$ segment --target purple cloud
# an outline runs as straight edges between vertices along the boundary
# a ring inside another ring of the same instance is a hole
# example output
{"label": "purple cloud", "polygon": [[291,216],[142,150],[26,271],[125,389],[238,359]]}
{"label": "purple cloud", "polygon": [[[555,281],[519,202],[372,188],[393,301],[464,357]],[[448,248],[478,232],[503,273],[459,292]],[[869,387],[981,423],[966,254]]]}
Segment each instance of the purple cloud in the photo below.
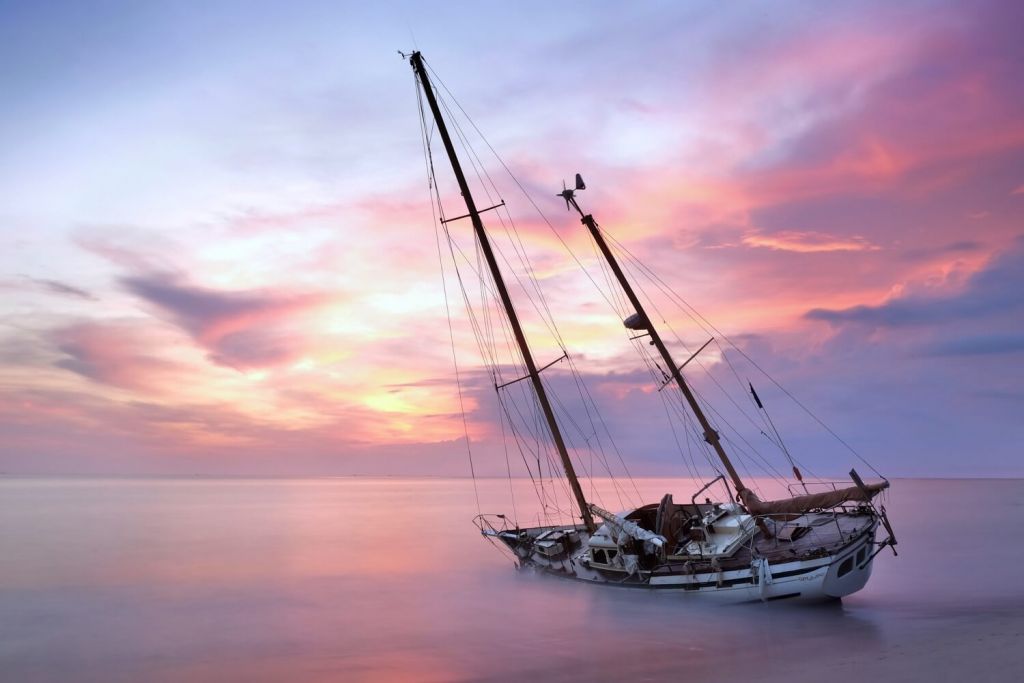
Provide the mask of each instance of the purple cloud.
{"label": "purple cloud", "polygon": [[55,294],[92,301],[99,300],[93,294],[83,289],[60,281],[49,279],[41,279],[28,277],[28,279],[44,290]]}
{"label": "purple cloud", "polygon": [[[996,257],[988,266],[971,277],[963,291],[953,295],[935,296],[915,295],[895,298],[883,304],[875,306],[862,305],[843,309],[814,308],[805,314],[807,319],[823,321],[839,327],[852,324],[878,328],[897,328],[915,326],[964,323],[987,317],[995,321],[1015,322],[1018,328],[1024,314],[1024,301],[1019,294],[1024,288],[1024,236],[1018,238],[1013,246]],[[1004,344],[990,344],[990,352],[999,347],[1010,348]]]}
{"label": "purple cloud", "polygon": [[255,290],[223,291],[183,284],[176,277],[164,274],[148,274],[122,278],[121,283],[131,293],[152,304],[208,351],[208,357],[215,363],[240,369],[273,366],[295,358],[302,351],[302,335],[288,328],[287,323],[299,315],[327,302],[330,298],[323,294],[284,294]]}

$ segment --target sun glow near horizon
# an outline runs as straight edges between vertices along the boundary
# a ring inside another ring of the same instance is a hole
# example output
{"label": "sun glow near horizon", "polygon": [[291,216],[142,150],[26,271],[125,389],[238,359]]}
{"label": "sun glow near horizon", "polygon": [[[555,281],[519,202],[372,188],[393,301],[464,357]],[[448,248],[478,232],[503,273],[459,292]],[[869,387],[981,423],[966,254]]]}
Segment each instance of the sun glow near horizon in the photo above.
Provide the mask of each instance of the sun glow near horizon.
{"label": "sun glow near horizon", "polygon": [[[324,27],[346,25],[339,9],[318,8],[319,23],[300,10],[273,21],[246,11],[246,30],[211,39],[199,28],[227,8],[174,10],[171,3],[152,3],[132,16],[100,10],[83,25],[50,8],[5,9],[28,36],[3,45],[12,105],[0,118],[5,145],[1,270],[3,337],[0,470],[14,472],[69,470],[192,471],[200,453],[211,468],[347,472],[434,457],[438,471],[463,472],[448,444],[494,440],[502,432],[493,392],[450,261],[442,279],[408,66],[380,51],[381,42],[407,43],[384,9],[361,8],[364,30],[344,29],[342,41]],[[607,8],[562,22],[604,36],[600,49],[580,46],[573,32],[492,7],[487,22],[510,34],[533,29],[520,48],[450,41],[447,26],[410,5],[427,56],[545,215],[539,217],[507,178],[496,186],[518,231],[513,242],[496,213],[485,214],[539,364],[554,361],[564,344],[613,421],[635,435],[639,470],[664,471],[669,456],[646,440],[648,415],[634,410],[633,398],[657,390],[635,355],[586,230],[554,193],[577,170],[588,182],[580,202],[613,238],[739,345],[852,432],[871,424],[866,446],[898,444],[893,474],[963,469],[943,453],[965,440],[940,414],[970,414],[965,433],[997,433],[1019,408],[1021,335],[1019,291],[1024,209],[1024,94],[1014,64],[1018,10],[998,2],[959,7],[926,1],[923,5],[841,4],[826,13],[788,2],[772,12],[709,11],[706,26],[685,21],[686,8]],[[715,333],[652,285],[648,292],[679,356],[686,357]],[[465,213],[436,138],[433,161],[447,217]],[[479,266],[467,223],[450,222],[464,278]],[[1005,447],[992,444],[979,467],[994,473],[1012,470]],[[554,324],[526,298],[530,275],[541,283]],[[76,60],[46,60],[41,51],[59,39]],[[505,172],[480,143],[481,166],[496,178]],[[699,360],[724,372],[722,352],[714,345]],[[922,394],[939,403],[931,413],[914,407]],[[625,30],[625,26],[647,26],[660,40]],[[975,385],[971,397],[939,388]],[[452,342],[463,386],[454,381]],[[467,288],[479,308],[480,288]],[[815,388],[828,376],[831,393]]]}

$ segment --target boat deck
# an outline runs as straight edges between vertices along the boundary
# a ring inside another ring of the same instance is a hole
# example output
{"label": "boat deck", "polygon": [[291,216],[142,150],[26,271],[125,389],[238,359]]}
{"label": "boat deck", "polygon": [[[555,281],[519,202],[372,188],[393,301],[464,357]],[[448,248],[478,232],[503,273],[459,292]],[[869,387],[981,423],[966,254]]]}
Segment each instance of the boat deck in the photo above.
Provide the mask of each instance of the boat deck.
{"label": "boat deck", "polygon": [[[729,570],[749,567],[754,557],[751,546],[758,556],[767,558],[770,564],[775,564],[832,555],[872,528],[874,521],[870,514],[836,514],[822,513],[808,515],[784,524],[778,524],[775,538],[767,538],[762,532],[758,532],[750,543],[746,544],[729,557],[719,558],[716,564],[710,560],[670,559],[655,570],[655,574],[679,572],[689,561],[692,570],[701,571],[711,566],[716,570]],[[787,534],[797,527],[807,530],[796,533],[794,540],[786,540]]]}

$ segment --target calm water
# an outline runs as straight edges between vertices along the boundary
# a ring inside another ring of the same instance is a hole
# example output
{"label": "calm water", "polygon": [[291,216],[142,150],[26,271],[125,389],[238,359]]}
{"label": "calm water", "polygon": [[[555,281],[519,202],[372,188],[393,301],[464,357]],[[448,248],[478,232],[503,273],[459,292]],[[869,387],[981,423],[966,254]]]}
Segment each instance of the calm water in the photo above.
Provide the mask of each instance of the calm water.
{"label": "calm water", "polygon": [[[896,481],[888,505],[900,539],[900,558],[883,552],[867,589],[834,606],[804,607],[783,604],[710,607],[681,596],[605,589],[515,574],[511,562],[480,538],[468,521],[477,512],[470,480],[353,479],[307,480],[0,480],[0,677],[3,681],[306,680],[341,681],[433,681],[712,680],[756,674],[763,680],[796,681],[869,674],[887,680],[1022,680],[1024,666],[1024,480]],[[687,481],[641,480],[644,495],[655,501],[664,491],[692,492]],[[481,500],[507,500],[507,481],[482,482]],[[531,494],[520,488],[517,502],[526,508]]]}

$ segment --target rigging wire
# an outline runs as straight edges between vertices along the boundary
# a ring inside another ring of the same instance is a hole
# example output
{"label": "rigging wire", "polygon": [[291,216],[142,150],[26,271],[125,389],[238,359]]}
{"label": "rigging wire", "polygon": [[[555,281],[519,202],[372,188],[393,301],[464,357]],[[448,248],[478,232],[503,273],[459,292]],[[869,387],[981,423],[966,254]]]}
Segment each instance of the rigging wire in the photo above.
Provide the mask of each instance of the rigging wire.
{"label": "rigging wire", "polygon": [[[507,223],[500,210],[497,214],[506,235],[510,240],[514,251],[525,271],[531,276],[527,278],[537,295],[538,306],[528,288],[519,277],[517,270],[513,268],[500,245],[495,243],[495,249],[509,267],[513,275],[561,349],[568,356],[564,340],[560,335],[546,299],[539,288],[538,279],[535,270],[530,262],[518,231],[515,227],[514,220],[506,207],[502,207],[509,218]],[[442,100],[443,104],[453,122],[453,127],[456,131],[460,143],[467,152],[467,156],[480,183],[484,188],[489,200],[493,202],[495,198],[488,188],[488,184],[497,192],[496,186],[479,157],[468,143],[467,137],[459,124],[450,107]],[[581,382],[578,369],[572,364],[571,373],[579,391],[586,393],[582,401],[584,408],[588,415],[588,419],[592,424],[591,435],[597,435],[600,453],[599,457],[603,460],[607,470],[607,458],[603,453],[603,447],[590,407],[594,402],[587,389],[585,383]],[[523,189],[521,184],[510,172],[507,166],[468,116],[455,98],[451,97],[452,101],[458,106],[460,110],[495,156],[519,187]],[[627,475],[635,492],[639,495],[635,482],[628,473],[628,468],[607,429],[607,425],[603,424],[603,420],[599,412],[595,414],[602,423],[602,427],[618,457],[620,463]],[[589,446],[590,443],[582,429],[575,425]],[[563,409],[567,415],[572,415],[563,405]],[[613,484],[618,488],[618,484],[612,476]],[[578,463],[583,467],[583,463],[577,458]],[[592,446],[587,449],[593,450]]]}
{"label": "rigging wire", "polygon": [[726,335],[719,330],[702,315],[690,304],[673,290],[655,273],[641,262],[623,245],[606,233],[608,237],[632,259],[651,279],[660,283],[667,289],[680,307],[704,329],[709,330],[725,341],[767,379],[788,397],[820,426],[824,429],[861,462],[880,478],[886,479],[881,473],[855,449],[841,437],[794,395],[783,386],[769,373],[765,370]]}
{"label": "rigging wire", "polygon": [[[771,443],[783,453],[794,467],[793,457],[781,442],[781,436],[775,432],[779,442],[774,441],[736,401],[733,396],[722,384],[705,364],[697,358],[692,358],[693,362],[698,365],[726,399],[752,426],[758,432],[765,435]],[[652,308],[679,343],[686,349],[687,345],[679,336],[649,295],[645,292],[642,285],[638,281],[637,286],[648,300]],[[711,337],[720,351],[720,357],[723,358],[737,380],[742,392],[746,393],[730,360],[715,337]],[[764,460],[759,451],[743,437],[741,432],[730,424],[729,426],[737,435],[741,437],[751,450]],[[777,479],[784,482],[787,478],[780,473],[765,460],[765,464],[774,472]],[[638,261],[628,252],[623,260],[628,264],[639,265]],[[725,421],[715,409],[710,401],[704,399],[703,403]],[[665,287],[656,281],[650,280],[663,294],[667,294]],[[620,244],[615,242],[619,256],[624,255]]]}
{"label": "rigging wire", "polygon": [[[505,162],[490,143],[458,101],[430,65],[426,64],[432,76],[444,89],[448,96],[460,111],[503,168],[543,221],[595,287],[600,292],[604,295],[603,291],[592,278],[589,273],[552,224]],[[610,306],[614,309],[612,303],[608,302]]]}
{"label": "rigging wire", "polygon": [[[481,301],[480,316],[474,314],[458,264],[457,252],[466,261],[467,265],[479,275],[483,271],[479,259],[479,244],[477,244],[477,265],[475,269],[457,244],[445,225],[445,236],[448,242],[449,251],[468,314],[472,328],[485,363],[491,368],[491,373],[495,380],[495,387],[502,375],[502,364],[490,349],[496,349],[495,344],[497,337],[491,317],[488,302],[494,297],[488,297],[489,289],[485,278],[479,277]],[[535,482],[539,482],[543,488],[545,478],[540,450],[545,450],[544,456],[547,461],[549,478],[554,469],[550,450],[540,447],[543,442],[540,438],[541,431],[538,424],[531,428],[529,419],[521,422],[533,435],[537,444],[536,452],[538,467],[538,477]],[[432,205],[436,201],[443,220],[443,209],[432,166],[432,159],[429,155],[429,142],[430,136],[427,132],[424,136],[428,150],[428,156],[427,160],[428,176],[432,190]],[[540,500],[542,507],[545,511],[545,516],[549,516],[552,512],[562,515],[567,514],[557,501],[548,497],[542,490],[540,494]],[[507,405],[499,396],[499,402],[506,412],[503,418],[502,427],[504,432],[504,419],[508,419],[510,428],[516,436],[516,440],[520,447],[525,445],[515,426],[515,421],[507,411]],[[425,130],[422,99],[418,98],[421,115],[421,133]],[[506,322],[502,317],[498,316],[506,342],[508,341]],[[565,481],[559,478],[560,483],[567,497],[569,493]],[[437,230],[437,221],[435,212],[435,220],[436,240],[440,245],[440,236]],[[511,487],[511,472],[510,464],[508,461],[506,469],[510,476]],[[528,474],[532,474],[523,454]],[[509,348],[512,358],[517,359],[516,354]],[[447,296],[447,286],[445,281],[444,288],[446,298]],[[534,417],[538,417],[539,411],[534,410]],[[518,404],[513,403],[514,407],[518,413]],[[533,395],[533,402],[537,401],[537,397]],[[454,340],[452,343],[454,353]],[[520,418],[526,417],[520,414]],[[464,404],[462,406],[464,414]]]}
{"label": "rigging wire", "polygon": [[[598,460],[611,475],[611,469],[601,443],[601,438],[590,410],[591,405],[595,408],[595,413],[638,496],[639,494],[635,482],[625,467],[625,463],[610,433],[588,390],[566,349],[565,343],[558,330],[549,306],[540,288],[536,271],[530,261],[511,213],[502,201],[495,214],[522,270],[526,275],[527,284],[524,283],[503,250],[495,243],[495,249],[531,305],[538,315],[569,362],[570,372],[580,394],[581,402],[591,428],[588,432],[577,422],[572,413],[552,391],[557,408],[586,446],[586,451],[590,453],[591,461],[589,468],[578,456],[574,459],[591,480],[591,490],[593,496],[594,456],[598,453]],[[848,450],[878,476],[882,476],[878,470],[829,427],[808,408],[752,359],[729,338],[715,327],[684,299],[671,289],[664,280],[636,258],[628,249],[612,236],[605,233],[620,253],[626,256],[623,261],[630,264],[652,283],[664,295],[677,306],[704,331],[712,330],[717,338],[724,340],[727,344],[777,387]],[[629,310],[622,293],[611,281],[607,269],[601,268],[606,281],[607,291],[598,285],[588,270],[553,226],[507,165],[432,68],[427,65],[434,77],[463,116],[526,198],[553,234],[605,300],[614,313],[622,317],[621,309]],[[722,437],[740,457],[740,464],[750,476],[748,462],[778,479],[785,479],[743,435],[726,417],[716,410],[701,396],[697,394],[698,400],[747,447],[747,450],[727,435]],[[476,153],[447,103],[439,97],[440,101],[448,114],[459,141],[465,151],[478,182],[491,202],[500,195],[493,179],[488,172],[486,166]],[[530,430],[530,422],[520,413],[515,403],[513,405],[523,425],[536,444],[534,451],[538,467],[539,481],[542,487],[545,479],[541,464],[541,451],[543,451],[548,466],[549,482],[553,483],[554,462],[551,450],[543,446],[539,435],[544,432],[539,422],[539,406],[535,395],[526,401],[533,405],[534,428]],[[689,427],[696,429],[696,425],[682,403],[681,397],[679,402],[669,401],[662,395],[663,408],[668,416],[676,446],[685,464],[692,474],[696,474],[696,465],[693,461],[689,430],[684,429],[686,439],[689,462],[683,452],[669,409],[671,405]],[[704,364],[698,360],[697,364],[709,377],[717,388],[724,394],[735,409],[775,446],[784,452],[795,468],[795,462],[772,423],[771,430],[775,435],[775,439],[758,426],[746,410],[735,401],[732,396]],[[493,349],[496,341],[495,331],[489,308],[485,303],[488,294],[494,296],[483,284],[484,278],[479,278],[481,285],[481,306],[484,319],[483,341]],[[633,344],[654,380],[659,383],[659,375],[666,374],[642,343],[634,340]],[[638,282],[638,287],[670,332],[685,350],[686,345],[657,308],[652,299]],[[720,355],[741,387],[742,383],[729,355],[719,342],[715,339]],[[501,366],[493,352],[487,353],[482,350],[482,356],[491,358],[490,367],[495,378],[501,378]],[[504,414],[509,420],[509,425],[518,443],[521,437],[499,392],[499,401],[502,405]],[[697,437],[697,442],[701,447],[713,470],[718,471],[715,461],[711,458],[707,444]],[[509,342],[507,324],[502,316],[496,316],[507,346]],[[557,477],[568,497],[569,493],[562,477]],[[454,244],[446,227],[445,232],[449,239],[449,248]],[[440,194],[435,184],[435,193],[440,207]],[[480,264],[478,247],[477,271],[483,270]],[[613,475],[612,481],[619,496],[618,486]],[[514,349],[509,347],[512,357],[517,358]],[[814,476],[801,463],[800,468]],[[422,100],[420,105],[421,119],[423,116]],[[465,291],[459,275],[460,287]],[[761,414],[762,420],[771,418]],[[565,437],[572,439],[572,431]],[[700,437],[698,429],[693,436]],[[524,463],[530,473],[524,454]],[[595,451],[594,443],[598,444],[599,449]],[[504,435],[504,420],[501,427]],[[597,259],[602,265],[604,259]],[[447,307],[447,289],[445,289]],[[454,336],[452,342],[454,354]],[[482,341],[478,335],[478,344]],[[449,316],[449,325],[451,329],[451,321]],[[468,430],[467,426],[467,443],[468,447]],[[574,447],[571,452],[577,452]],[[455,258],[453,250],[453,264]]]}
{"label": "rigging wire", "polygon": [[478,514],[482,514],[478,486],[473,459],[468,425],[463,397],[461,376],[455,351],[455,341],[447,290],[447,285],[441,247],[438,217],[433,200],[434,189],[436,185],[434,181],[434,169],[430,143],[430,137],[426,131],[421,89],[417,85],[415,89],[417,94],[417,103],[420,114],[421,131],[423,139],[423,145],[428,183],[428,189],[431,195],[431,209],[435,232],[435,239],[445,304],[446,316],[452,353],[452,359],[456,377],[457,390],[468,458],[473,486],[475,502]]}
{"label": "rigging wire", "polygon": [[[761,468],[766,474],[783,482],[786,478],[774,468],[726,417],[690,383],[691,389],[702,405],[705,411],[715,417],[717,424],[712,424],[715,428],[721,430],[722,424],[730,431],[736,434],[747,446],[755,454],[764,462],[765,466]],[[636,281],[636,285],[640,292],[647,300],[652,310],[685,350],[686,345],[675,331],[657,306],[652,297],[647,294],[641,282]],[[708,369],[700,361],[695,359],[697,363],[730,403],[757,428],[756,424],[736,402]],[[744,457],[750,457],[744,453]]]}

